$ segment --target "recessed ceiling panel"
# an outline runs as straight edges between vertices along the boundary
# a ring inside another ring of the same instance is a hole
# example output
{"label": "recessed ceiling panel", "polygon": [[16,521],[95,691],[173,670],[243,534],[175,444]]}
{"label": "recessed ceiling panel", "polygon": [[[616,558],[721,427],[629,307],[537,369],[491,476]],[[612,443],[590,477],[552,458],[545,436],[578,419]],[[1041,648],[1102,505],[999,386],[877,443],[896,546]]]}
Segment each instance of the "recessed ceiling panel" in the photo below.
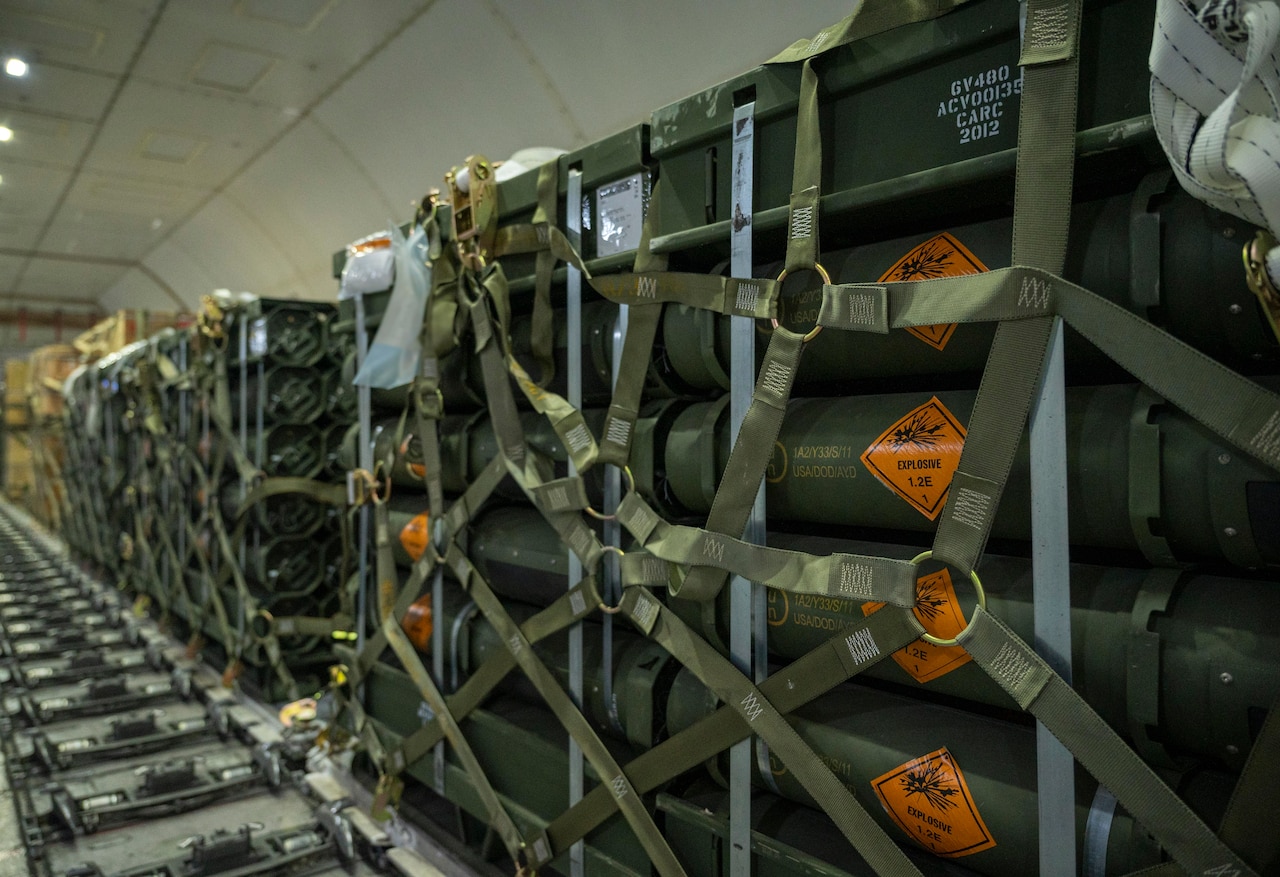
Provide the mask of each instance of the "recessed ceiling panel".
{"label": "recessed ceiling panel", "polygon": [[[279,111],[189,88],[182,90],[136,81],[126,86],[86,162],[88,168],[105,173],[111,172],[210,189],[222,183],[286,125]],[[185,163],[146,157],[144,151],[156,143],[147,137],[155,132],[165,132],[168,139],[157,146],[162,149],[181,150],[180,140],[207,144]]]}
{"label": "recessed ceiling panel", "polygon": [[380,0],[376,4],[354,0],[288,0],[256,0],[252,2],[171,4],[165,11],[147,51],[139,60],[135,77],[155,83],[195,87],[273,107],[291,119],[340,81],[373,47],[400,30],[415,11],[429,4],[431,0]]}
{"label": "recessed ceiling panel", "polygon": [[40,247],[49,251],[87,254],[135,260],[145,253],[205,196],[204,191],[151,180],[86,172],[77,179]]}
{"label": "recessed ceiling panel", "polygon": [[7,161],[21,159],[44,165],[57,165],[69,169],[78,162],[91,137],[93,126],[87,122],[74,121],[23,110],[0,108],[0,121],[15,132],[11,141],[0,143],[0,172]]}
{"label": "recessed ceiling panel", "polygon": [[235,7],[235,12],[247,18],[284,26],[303,31],[312,30],[319,22],[341,0],[292,0],[288,3],[281,3],[276,0],[239,0]]}
{"label": "recessed ceiling panel", "polygon": [[[116,77],[97,73],[38,65],[34,65],[26,77],[18,78],[0,75],[0,122],[4,122],[7,111],[16,109],[26,113],[34,113],[95,124],[99,120],[118,81]],[[10,124],[15,131],[15,141],[20,134],[20,127]]]}
{"label": "recessed ceiling panel", "polygon": [[124,71],[151,19],[157,0],[112,0],[106,3],[95,0],[17,0],[4,3],[3,25],[0,29],[0,50],[18,54],[33,65],[29,76],[40,75],[42,60],[113,73]]}
{"label": "recessed ceiling panel", "polygon": [[191,71],[190,79],[194,84],[246,95],[267,75],[280,59],[268,53],[246,47],[213,42],[205,45]]}
{"label": "recessed ceiling panel", "polygon": [[187,164],[200,155],[210,142],[206,137],[194,136],[181,132],[151,129],[143,134],[139,147],[139,153],[142,158],[157,161],[161,161],[177,164]]}
{"label": "recessed ceiling panel", "polygon": [[[575,143],[574,127],[534,75],[510,36],[487,27],[488,13],[467,0],[441,0],[366,67],[316,109],[319,120],[343,142],[347,150],[364,165],[381,190],[406,201],[420,196],[428,187],[440,185],[446,170],[479,152],[497,161],[526,146],[572,147]],[[424,71],[418,87],[404,87],[404,71],[423,68],[423,46],[430,46],[430,68]],[[476,42],[462,36],[477,33],[480,28],[485,34],[482,68],[477,68]],[[448,71],[445,81],[434,87],[430,71]]]}

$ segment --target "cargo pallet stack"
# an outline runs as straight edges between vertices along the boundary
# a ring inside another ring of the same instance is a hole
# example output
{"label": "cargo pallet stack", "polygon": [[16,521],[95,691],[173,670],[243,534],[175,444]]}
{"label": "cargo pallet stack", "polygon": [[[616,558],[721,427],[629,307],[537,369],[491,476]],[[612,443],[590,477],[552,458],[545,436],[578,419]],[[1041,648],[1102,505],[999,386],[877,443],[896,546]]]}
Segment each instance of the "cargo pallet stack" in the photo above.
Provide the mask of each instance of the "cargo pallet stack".
{"label": "cargo pallet stack", "polygon": [[[314,379],[294,395],[279,391],[293,367],[249,354],[258,315],[210,308],[166,388],[191,414],[173,434],[192,487],[181,576],[166,578],[149,557],[162,482],[113,436],[128,411],[117,362],[80,382],[84,477],[76,513],[109,523],[74,547],[222,646],[219,670],[244,660],[269,697],[271,672],[312,683],[324,649],[336,652],[320,702],[326,752],[347,757],[391,836],[409,822],[431,822],[492,863],[571,875],[949,875],[1268,874],[1280,867],[1267,819],[1276,802],[1280,639],[1271,621],[1280,610],[1280,344],[1265,315],[1257,228],[1195,201],[1174,180],[1150,114],[1147,56],[1154,11],[1141,1],[972,3],[877,4],[728,82],[652,113],[649,121],[514,177],[477,155],[453,170],[407,226],[354,244],[334,259],[342,290],[325,369],[342,369],[341,393]],[[360,374],[359,422],[345,433],[306,431],[337,468],[318,483],[312,458],[292,469],[263,449],[299,445],[280,412],[325,395],[348,409]],[[321,553],[303,531],[345,542],[357,575],[288,601],[267,572]],[[304,514],[273,514],[272,498],[318,499],[347,530],[288,530]],[[195,377],[190,365],[221,343],[228,351],[221,390],[216,357]],[[314,651],[289,652],[285,632],[317,631]],[[221,549],[237,520],[249,521],[244,545]],[[94,460],[121,467],[93,488]],[[131,522],[122,562],[113,522]]]}
{"label": "cargo pallet stack", "polygon": [[327,323],[336,309],[326,304],[250,299],[210,305],[200,326],[157,334],[90,365],[74,378],[68,434],[76,437],[74,479],[67,536],[74,549],[135,591],[175,632],[188,639],[192,654],[203,650],[231,679],[248,672],[244,682],[267,699],[295,698],[322,687],[333,659],[329,639],[351,626],[347,562],[353,552],[338,505],[346,494],[326,444],[345,432],[355,414],[347,393],[335,392],[343,350],[331,347]]}

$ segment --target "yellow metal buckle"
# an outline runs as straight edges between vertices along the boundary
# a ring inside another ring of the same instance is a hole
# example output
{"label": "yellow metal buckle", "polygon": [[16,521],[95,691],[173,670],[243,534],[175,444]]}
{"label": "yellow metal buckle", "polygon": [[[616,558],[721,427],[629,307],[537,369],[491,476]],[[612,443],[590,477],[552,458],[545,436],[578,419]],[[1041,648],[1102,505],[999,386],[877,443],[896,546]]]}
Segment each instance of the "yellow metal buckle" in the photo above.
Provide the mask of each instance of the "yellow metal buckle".
{"label": "yellow metal buckle", "polygon": [[393,815],[389,808],[398,805],[404,786],[403,780],[395,776],[382,774],[376,785],[370,814],[374,819],[385,822],[391,819]]}
{"label": "yellow metal buckle", "polygon": [[1280,342],[1280,293],[1272,282],[1266,270],[1266,254],[1278,245],[1276,238],[1264,230],[1260,230],[1252,241],[1246,244],[1242,253],[1247,284],[1259,301],[1275,336]]}
{"label": "yellow metal buckle", "polygon": [[[948,638],[941,638],[925,631],[920,638],[927,642],[940,647],[950,647],[959,645],[958,637]],[[977,597],[978,605],[985,610],[986,606],[986,597],[984,588],[975,570],[969,570],[969,577],[974,587]],[[931,558],[933,554],[931,549],[918,555],[911,560],[912,565],[918,565]],[[972,625],[972,620],[970,620],[962,634]]]}
{"label": "yellow metal buckle", "polygon": [[466,158],[467,192],[458,187],[457,179],[460,169],[455,167],[446,174],[445,181],[449,189],[453,237],[460,261],[469,270],[479,272],[484,269],[487,257],[492,253],[496,235],[496,183],[493,166],[483,156],[476,155]]}

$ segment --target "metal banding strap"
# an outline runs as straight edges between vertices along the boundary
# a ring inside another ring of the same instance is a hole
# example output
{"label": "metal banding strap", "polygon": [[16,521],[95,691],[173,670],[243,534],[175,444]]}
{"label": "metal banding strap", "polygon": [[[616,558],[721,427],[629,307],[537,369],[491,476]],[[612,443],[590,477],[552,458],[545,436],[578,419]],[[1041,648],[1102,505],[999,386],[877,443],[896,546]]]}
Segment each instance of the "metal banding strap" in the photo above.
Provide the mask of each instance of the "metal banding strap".
{"label": "metal banding strap", "polygon": [[1105,786],[1100,784],[1095,793],[1086,822],[1083,850],[1083,859],[1081,869],[1082,877],[1106,877],[1107,853],[1117,800]]}

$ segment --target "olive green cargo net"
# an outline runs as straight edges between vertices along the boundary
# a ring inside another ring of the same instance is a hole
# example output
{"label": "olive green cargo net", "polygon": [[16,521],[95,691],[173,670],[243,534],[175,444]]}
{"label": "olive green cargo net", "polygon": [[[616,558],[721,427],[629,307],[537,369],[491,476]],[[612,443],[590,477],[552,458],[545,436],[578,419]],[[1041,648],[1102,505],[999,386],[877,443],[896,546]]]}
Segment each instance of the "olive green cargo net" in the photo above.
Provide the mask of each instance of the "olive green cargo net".
{"label": "olive green cargo net", "polygon": [[[583,516],[592,513],[581,474],[600,462],[626,467],[644,373],[663,304],[673,302],[722,314],[774,319],[782,279],[738,279],[672,272],[649,252],[649,220],[632,273],[592,277],[555,222],[553,166],[539,174],[539,209],[533,225],[497,230],[484,160],[469,161],[473,191],[464,206],[470,224],[438,258],[448,282],[436,284],[456,340],[468,336],[481,365],[487,405],[500,453],[459,499],[444,509],[438,465],[424,467],[434,531],[402,588],[392,554],[385,496],[375,496],[378,631],[352,660],[350,679],[357,686],[390,646],[434,713],[422,727],[386,748],[373,732],[373,755],[387,788],[443,740],[453,747],[512,858],[521,866],[543,866],[619,812],[663,876],[684,873],[641,796],[754,733],[763,740],[879,875],[914,875],[920,872],[786,720],[784,716],[925,634],[914,615],[916,562],[849,554],[820,556],[753,545],[740,538],[778,434],[805,343],[821,330],[886,333],[892,328],[981,321],[1000,323],[931,554],[933,558],[970,573],[981,558],[1038,382],[1053,320],[1060,317],[1152,389],[1243,451],[1280,470],[1280,399],[1115,305],[1061,278],[1072,190],[1081,0],[1030,0],[1027,5],[1014,219],[1013,267],[977,275],[905,283],[831,284],[819,260],[821,185],[820,86],[823,53],[893,27],[943,14],[957,2],[884,2],[861,3],[854,15],[772,60],[804,65],[784,275],[811,271],[823,280],[820,319],[807,335],[775,325],[748,410],[704,527],[670,524],[632,489],[619,504],[616,517],[640,546],[620,559],[625,595],[615,608],[601,603],[596,579],[607,552]],[[1239,815],[1275,771],[1275,717],[1269,721],[1222,836],[1215,835],[1034,651],[980,605],[955,640],[1022,708],[1038,718],[1162,845],[1183,873],[1251,875],[1269,851],[1248,845]],[[724,703],[719,709],[625,765],[618,765],[532,648],[535,643],[597,611],[621,614],[685,666]],[[521,837],[459,724],[517,667],[526,675],[604,781],[542,830]],[[731,573],[792,593],[832,595],[889,604],[757,685],[667,608],[655,589],[704,603],[715,599]],[[466,526],[500,482],[511,479],[581,561],[585,576],[550,606],[518,626],[467,555]],[[619,378],[600,439],[568,401],[546,389],[551,334],[545,283],[556,259],[578,268],[602,298],[632,307]],[[449,569],[505,643],[457,691],[445,697],[400,626],[403,614],[441,567]],[[534,343],[541,379],[531,378],[511,355],[509,294],[501,254],[538,252]],[[553,479],[551,463],[525,440],[511,387],[513,381],[559,435],[579,474]],[[414,396],[418,434],[432,443],[443,406],[429,381]],[[350,704],[365,737],[371,724],[354,699]],[[423,339],[439,337],[439,327],[424,326]]]}

